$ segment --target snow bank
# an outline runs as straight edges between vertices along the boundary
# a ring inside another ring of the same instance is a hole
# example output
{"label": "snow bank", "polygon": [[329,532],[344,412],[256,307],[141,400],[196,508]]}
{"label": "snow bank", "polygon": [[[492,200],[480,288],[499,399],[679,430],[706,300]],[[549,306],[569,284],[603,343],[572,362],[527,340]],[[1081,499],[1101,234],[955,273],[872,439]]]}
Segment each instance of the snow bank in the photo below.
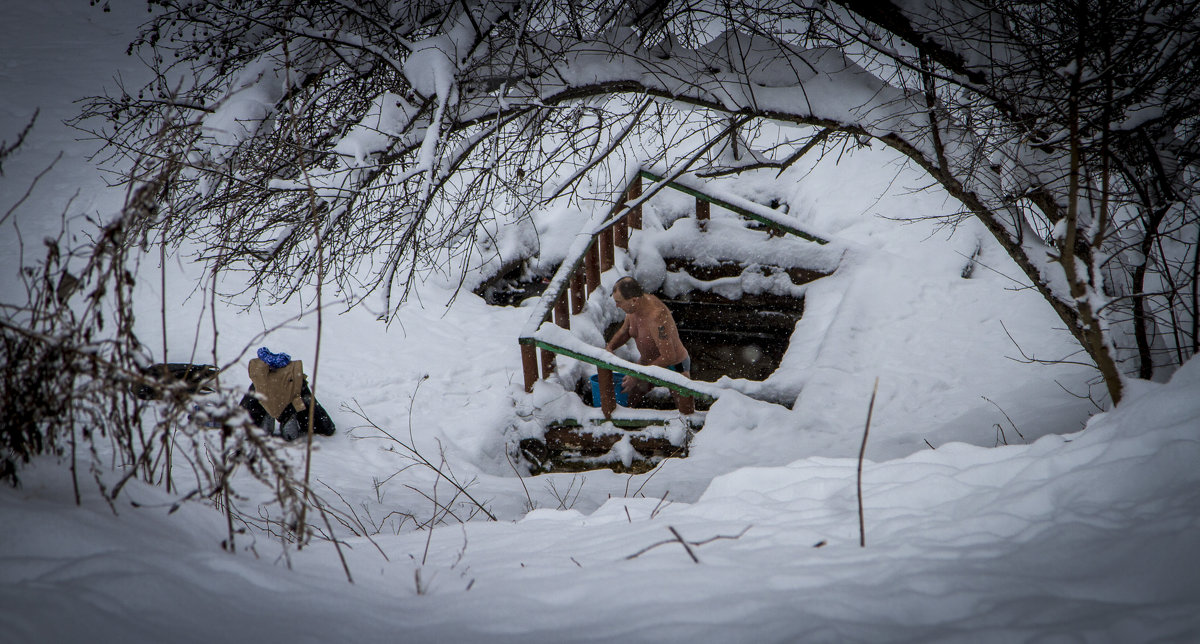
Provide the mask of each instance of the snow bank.
{"label": "snow bank", "polygon": [[[649,498],[612,498],[594,511],[540,509],[519,522],[477,523],[435,531],[424,566],[425,534],[377,535],[374,540],[390,562],[362,538],[346,541],[354,585],[345,582],[328,543],[290,554],[295,573],[273,562],[277,545],[249,535],[259,558],[221,554],[210,547],[220,531],[206,510],[194,505],[167,516],[168,496],[138,485],[129,493],[144,509],[119,508],[118,518],[88,491],[83,508],[71,507],[68,482],[57,467],[36,467],[25,491],[0,493],[0,509],[9,527],[0,538],[0,616],[15,641],[205,641],[228,636],[309,641],[391,638],[515,642],[544,637],[558,641],[726,641],[795,640],[1012,641],[1058,633],[1089,640],[1187,640],[1199,635],[1200,579],[1189,573],[1200,565],[1200,472],[1194,466],[1199,457],[1200,361],[1192,360],[1167,385],[1148,387],[1079,433],[998,449],[952,444],[893,461],[867,463],[863,474],[867,548],[858,548],[854,459],[808,458],[781,467],[747,468],[716,478],[694,505]],[[673,540],[671,528],[692,542],[699,566]]]}

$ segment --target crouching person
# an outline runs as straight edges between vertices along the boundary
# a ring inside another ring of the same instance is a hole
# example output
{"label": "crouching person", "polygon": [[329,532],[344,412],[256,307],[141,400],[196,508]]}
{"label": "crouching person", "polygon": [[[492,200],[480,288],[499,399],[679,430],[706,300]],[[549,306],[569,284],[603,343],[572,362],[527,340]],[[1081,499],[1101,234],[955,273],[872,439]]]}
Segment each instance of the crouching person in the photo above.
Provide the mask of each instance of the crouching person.
{"label": "crouching person", "polygon": [[310,407],[315,408],[313,412],[313,433],[329,436],[335,433],[335,425],[321,405],[314,400],[306,381],[301,361],[292,361],[287,353],[272,353],[265,346],[258,349],[258,357],[249,361],[248,370],[252,384],[241,402],[241,406],[246,409],[255,424],[267,430],[268,434],[277,435],[289,441],[308,434]]}

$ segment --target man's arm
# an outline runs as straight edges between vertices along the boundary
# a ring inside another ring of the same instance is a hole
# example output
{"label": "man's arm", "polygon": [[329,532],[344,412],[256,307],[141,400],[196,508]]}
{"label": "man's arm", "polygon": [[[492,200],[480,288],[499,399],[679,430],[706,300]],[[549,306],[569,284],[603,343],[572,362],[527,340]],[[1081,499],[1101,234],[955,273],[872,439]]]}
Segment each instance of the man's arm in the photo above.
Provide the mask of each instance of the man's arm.
{"label": "man's arm", "polygon": [[606,350],[611,352],[627,343],[631,337],[628,329],[629,325],[629,319],[628,314],[622,324],[606,345]]}

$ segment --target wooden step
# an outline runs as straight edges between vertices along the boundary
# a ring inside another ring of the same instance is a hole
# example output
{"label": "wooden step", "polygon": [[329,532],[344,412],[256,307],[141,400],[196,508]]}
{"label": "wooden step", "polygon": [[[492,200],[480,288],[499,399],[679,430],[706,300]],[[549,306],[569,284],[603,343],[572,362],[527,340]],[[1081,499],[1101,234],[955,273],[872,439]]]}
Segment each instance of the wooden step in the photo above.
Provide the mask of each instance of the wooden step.
{"label": "wooden step", "polygon": [[[675,272],[684,272],[699,280],[706,281],[739,276],[743,273],[746,267],[745,263],[733,260],[720,260],[704,262],[698,262],[692,258],[682,257],[669,257],[664,259],[668,271]],[[802,267],[784,267],[772,265],[758,265],[759,269],[767,276],[781,272],[785,272],[794,284],[799,285],[811,282],[831,274],[826,271]]]}
{"label": "wooden step", "polygon": [[[696,414],[688,422],[684,433],[677,434],[674,441],[663,431],[668,418],[620,418],[607,421],[588,419],[582,424],[574,418],[553,422],[547,428],[543,439],[527,438],[519,441],[519,449],[529,464],[532,473],[584,471],[594,469],[610,469],[620,472],[646,471],[665,458],[687,458],[691,435],[703,427],[703,414]],[[607,457],[617,443],[627,437],[636,452],[633,463],[629,468]]]}

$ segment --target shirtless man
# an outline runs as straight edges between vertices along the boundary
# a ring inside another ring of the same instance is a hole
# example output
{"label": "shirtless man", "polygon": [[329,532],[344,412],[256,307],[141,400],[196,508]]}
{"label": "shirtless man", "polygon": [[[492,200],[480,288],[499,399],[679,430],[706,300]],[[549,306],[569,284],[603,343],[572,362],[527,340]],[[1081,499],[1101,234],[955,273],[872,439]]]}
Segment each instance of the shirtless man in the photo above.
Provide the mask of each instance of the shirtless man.
{"label": "shirtless man", "polygon": [[[638,364],[665,367],[690,378],[690,358],[680,339],[675,322],[669,310],[660,299],[653,295],[645,293],[639,283],[631,277],[623,277],[615,283],[612,295],[617,306],[626,313],[625,320],[606,346],[606,350],[612,352],[626,343],[630,338],[634,339],[639,355]],[[622,390],[628,393],[631,406],[639,407],[643,397],[652,387],[651,383],[626,375],[622,383]],[[690,413],[694,410],[691,398],[682,398],[676,395],[676,401],[681,412]]]}

